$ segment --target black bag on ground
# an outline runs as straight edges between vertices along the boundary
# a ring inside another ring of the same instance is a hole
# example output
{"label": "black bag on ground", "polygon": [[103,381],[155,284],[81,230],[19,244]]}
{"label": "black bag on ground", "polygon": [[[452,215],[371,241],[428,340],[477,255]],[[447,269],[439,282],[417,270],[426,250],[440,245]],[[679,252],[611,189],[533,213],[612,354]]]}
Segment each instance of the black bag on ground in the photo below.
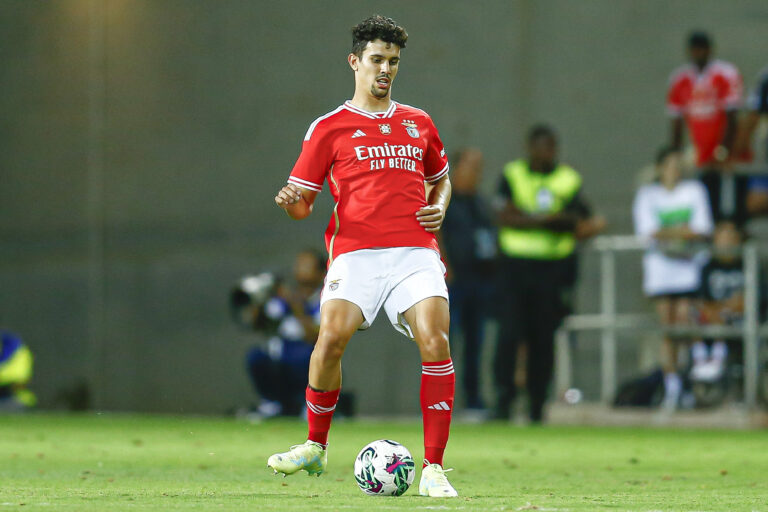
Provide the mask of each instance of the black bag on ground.
{"label": "black bag on ground", "polygon": [[648,375],[628,381],[620,385],[613,402],[614,407],[633,406],[637,406],[650,407],[658,404],[663,393],[663,373],[659,368]]}

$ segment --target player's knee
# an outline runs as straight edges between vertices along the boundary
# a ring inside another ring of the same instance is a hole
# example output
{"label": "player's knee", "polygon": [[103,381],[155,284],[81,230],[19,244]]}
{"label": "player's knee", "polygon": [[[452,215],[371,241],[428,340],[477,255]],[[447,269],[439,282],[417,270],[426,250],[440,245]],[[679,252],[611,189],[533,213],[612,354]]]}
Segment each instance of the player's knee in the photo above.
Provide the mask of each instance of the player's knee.
{"label": "player's knee", "polygon": [[423,356],[432,360],[441,360],[450,357],[448,334],[440,330],[436,330],[423,334],[420,344],[422,356]]}
{"label": "player's knee", "polygon": [[315,347],[312,358],[320,361],[324,363],[334,363],[341,360],[344,352],[343,346],[336,344],[318,344]]}
{"label": "player's knee", "polygon": [[333,361],[340,360],[344,352],[347,340],[342,332],[334,329],[325,329],[319,334],[318,339],[313,352],[313,356],[319,358],[324,361]]}

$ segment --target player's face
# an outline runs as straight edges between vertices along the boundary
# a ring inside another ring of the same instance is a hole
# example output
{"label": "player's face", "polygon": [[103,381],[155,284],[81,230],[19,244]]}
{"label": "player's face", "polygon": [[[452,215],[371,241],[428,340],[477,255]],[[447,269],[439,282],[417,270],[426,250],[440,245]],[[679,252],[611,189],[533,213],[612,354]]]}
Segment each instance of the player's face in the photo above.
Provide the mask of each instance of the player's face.
{"label": "player's face", "polygon": [[355,71],[356,87],[369,91],[371,95],[377,98],[385,98],[389,96],[394,79],[397,73],[400,59],[400,49],[397,45],[377,39],[368,43],[361,57],[351,54],[349,58],[350,64]]}

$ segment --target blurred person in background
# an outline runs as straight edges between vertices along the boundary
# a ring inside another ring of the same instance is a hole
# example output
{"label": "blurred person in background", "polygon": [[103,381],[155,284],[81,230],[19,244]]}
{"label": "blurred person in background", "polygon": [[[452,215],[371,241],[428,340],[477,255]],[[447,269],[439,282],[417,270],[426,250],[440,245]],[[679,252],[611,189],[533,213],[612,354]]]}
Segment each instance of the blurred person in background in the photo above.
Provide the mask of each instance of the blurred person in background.
{"label": "blurred person in background", "polygon": [[[277,284],[271,296],[262,304],[257,301],[248,301],[244,310],[240,314],[244,316],[245,322],[256,329],[271,335],[266,345],[252,348],[247,355],[247,369],[255,389],[261,399],[258,409],[249,415],[249,419],[256,420],[282,415],[291,416],[300,415],[304,408],[304,396],[311,353],[318,336],[320,311],[320,294],[325,274],[324,258],[317,250],[305,249],[296,256],[293,267],[293,285]],[[244,281],[239,290],[248,289],[248,284]]]}
{"label": "blurred person in background", "polygon": [[[731,325],[740,323],[743,318],[744,308],[744,292],[745,280],[741,250],[744,235],[733,222],[721,221],[715,227],[713,238],[712,256],[701,272],[701,285],[698,304],[699,322],[705,324]],[[693,381],[713,382],[722,378],[728,351],[728,347],[725,340],[696,341],[692,348],[692,365],[690,376]]]}
{"label": "blurred person in background", "polygon": [[[737,154],[751,154],[751,140],[761,118],[768,115],[768,67],[761,72],[756,85],[749,97],[747,103],[747,110],[740,123],[734,151]],[[750,179],[747,201],[747,209],[750,215],[768,215],[768,175],[760,175]],[[768,144],[766,144],[765,153],[766,160],[764,164],[768,163]]]}
{"label": "blurred person in background", "polygon": [[451,300],[451,329],[461,333],[463,341],[463,381],[468,419],[482,419],[486,416],[480,390],[480,365],[485,321],[492,303],[491,295],[496,249],[495,229],[492,220],[492,214],[488,203],[478,192],[477,188],[483,172],[483,155],[477,148],[467,148],[458,152],[452,160],[452,197],[451,208],[446,215],[439,237],[447,270],[447,278]]}
{"label": "blurred person in background", "polygon": [[522,342],[527,343],[526,383],[529,401],[529,419],[536,424],[542,422],[544,406],[553,372],[554,336],[564,317],[570,310],[577,269],[575,255],[578,237],[593,236],[604,228],[605,220],[594,216],[581,191],[583,178],[575,169],[557,160],[557,140],[554,130],[546,125],[537,125],[530,129],[527,139],[527,157],[507,163],[498,184],[498,242],[501,255],[499,266],[498,316],[499,328],[494,365],[496,396],[494,419],[509,420],[511,406],[516,396],[515,371],[518,348]]}
{"label": "blurred person in background", "polygon": [[682,147],[685,125],[696,152],[696,165],[701,173],[700,178],[707,191],[714,221],[731,220],[741,227],[747,220],[746,198],[748,185],[748,177],[734,173],[732,164],[735,160],[734,141],[737,129],[737,117],[742,98],[742,79],[736,66],[728,62],[712,58],[712,40],[706,32],[694,31],[689,35],[687,47],[689,62],[672,73],[667,94],[667,108],[671,118],[671,148],[679,151]]}
{"label": "blurred person in background", "polygon": [[0,330],[0,412],[18,412],[33,407],[37,401],[33,392],[28,389],[28,384],[32,376],[33,364],[33,357],[31,351],[22,341],[20,337],[8,331]]}
{"label": "blurred person in background", "polygon": [[[634,200],[633,213],[636,234],[652,241],[643,258],[643,292],[654,301],[660,321],[664,326],[686,324],[690,319],[692,302],[700,286],[701,269],[707,257],[701,246],[712,232],[713,225],[708,197],[704,187],[698,180],[683,180],[680,154],[672,146],[659,150],[656,161],[657,181],[640,187]],[[662,404],[665,409],[676,409],[682,391],[682,381],[678,373],[677,361],[678,341],[665,334],[662,346],[662,365],[664,373],[664,399]]]}

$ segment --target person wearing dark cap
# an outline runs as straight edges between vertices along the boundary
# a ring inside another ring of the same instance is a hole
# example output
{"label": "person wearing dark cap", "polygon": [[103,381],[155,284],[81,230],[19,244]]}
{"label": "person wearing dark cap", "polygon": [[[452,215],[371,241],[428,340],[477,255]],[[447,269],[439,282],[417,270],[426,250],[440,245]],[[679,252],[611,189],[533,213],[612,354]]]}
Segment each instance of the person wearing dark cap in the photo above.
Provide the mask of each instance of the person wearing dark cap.
{"label": "person wearing dark cap", "polygon": [[736,133],[738,110],[742,100],[742,79],[736,66],[728,62],[712,58],[712,39],[706,32],[694,31],[689,36],[687,45],[688,63],[673,71],[667,95],[667,108],[671,118],[671,149],[678,150],[682,148],[684,130],[686,126],[692,143],[696,151],[696,165],[701,174],[700,179],[707,189],[715,221],[728,220],[741,226],[747,221],[746,197],[748,184],[745,176],[736,175],[730,166],[725,163],[733,161],[733,146]]}

